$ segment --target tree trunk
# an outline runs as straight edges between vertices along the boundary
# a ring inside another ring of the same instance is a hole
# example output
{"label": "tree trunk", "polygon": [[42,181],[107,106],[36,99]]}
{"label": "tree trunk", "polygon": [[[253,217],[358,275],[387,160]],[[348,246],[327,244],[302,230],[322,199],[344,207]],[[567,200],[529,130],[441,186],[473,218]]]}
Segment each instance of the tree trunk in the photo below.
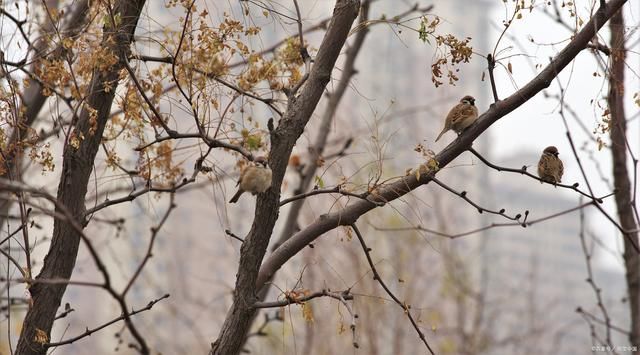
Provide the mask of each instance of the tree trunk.
{"label": "tree trunk", "polygon": [[[21,181],[22,148],[20,141],[25,138],[29,129],[34,123],[47,98],[42,91],[43,87],[39,81],[28,78],[29,83],[22,98],[20,107],[24,109],[24,113],[17,118],[18,123],[12,132],[1,162],[3,166],[4,173],[0,173],[0,177],[5,177],[11,180]],[[49,42],[45,38],[54,36],[56,29],[47,16],[46,23],[42,25],[43,30],[39,40],[35,41],[33,52],[33,57],[28,59],[33,62],[29,72],[35,72],[40,65],[39,59],[45,57],[51,60],[60,60],[65,53],[61,43],[49,54]],[[66,38],[75,37],[86,23],[89,7],[88,0],[82,0],[74,3],[71,11],[60,32]],[[12,200],[1,200],[0,205],[0,225],[4,225],[5,219],[8,214],[12,204]]]}
{"label": "tree trunk", "polygon": [[[87,186],[94,162],[110,112],[115,93],[115,85],[118,81],[120,72],[127,57],[137,23],[145,0],[119,0],[112,13],[120,15],[121,21],[115,21],[115,29],[105,24],[102,46],[111,49],[121,62],[104,71],[95,71],[90,84],[86,103],[97,112],[96,120],[92,122],[90,111],[84,106],[71,135],[80,138],[77,145],[69,142],[65,145],[63,160],[63,168],[58,188],[57,198],[73,215],[79,224],[83,224]],[[37,280],[58,279],[70,279],[74,268],[80,241],[80,231],[73,228],[71,223],[60,218],[55,218],[53,236],[48,253],[45,258],[43,269],[29,289],[32,297],[33,303],[25,318],[16,353],[23,355],[46,354],[46,348],[43,343],[42,334],[46,334],[49,341],[52,325],[66,288],[66,284],[56,284],[38,283]],[[57,207],[57,214],[64,215]],[[109,15],[105,12],[107,19]]]}
{"label": "tree trunk", "polygon": [[352,24],[357,16],[360,5],[359,0],[337,0],[332,18],[320,47],[313,66],[306,81],[298,94],[290,98],[289,105],[278,126],[271,134],[270,166],[273,173],[272,186],[267,192],[257,197],[254,221],[252,227],[241,248],[239,267],[233,297],[233,303],[220,332],[218,338],[212,346],[210,354],[221,355],[239,354],[241,348],[256,310],[252,305],[257,299],[258,290],[256,283],[259,268],[264,256],[278,216],[281,184],[286,170],[293,146],[303,132],[322,95],[329,80],[337,59],[349,33]]}
{"label": "tree trunk", "polygon": [[628,237],[624,241],[624,258],[626,270],[626,279],[628,287],[628,298],[631,316],[631,323],[629,339],[632,346],[640,346],[640,256],[634,249],[629,239],[633,240],[638,244],[637,226],[634,217],[631,186],[627,164],[626,119],[624,108],[624,98],[625,60],[626,56],[623,12],[620,10],[614,14],[609,23],[611,34],[610,45],[611,53],[609,73],[609,85],[608,104],[611,118],[610,125],[611,149],[613,161],[613,171],[614,185],[617,192],[615,197],[620,224],[628,232]]}

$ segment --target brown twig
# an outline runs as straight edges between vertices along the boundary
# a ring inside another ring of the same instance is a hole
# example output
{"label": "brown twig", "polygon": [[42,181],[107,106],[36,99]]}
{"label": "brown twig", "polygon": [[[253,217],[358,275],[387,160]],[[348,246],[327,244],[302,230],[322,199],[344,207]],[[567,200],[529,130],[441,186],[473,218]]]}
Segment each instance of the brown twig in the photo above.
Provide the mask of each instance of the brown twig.
{"label": "brown twig", "polygon": [[157,299],[151,301],[144,307],[137,310],[133,310],[113,319],[112,320],[92,329],[87,329],[81,334],[71,338],[58,342],[53,342],[45,344],[46,348],[50,348],[73,343],[83,338],[91,335],[96,332],[124,319],[145,311],[150,310],[157,303],[171,296],[169,295],[170,294],[166,294],[161,297]]}
{"label": "brown twig", "polygon": [[598,287],[595,281],[591,263],[592,255],[587,246],[585,236],[585,220],[584,211],[580,209],[580,229],[579,234],[580,242],[583,254],[584,254],[587,272],[587,277],[586,281],[590,286],[594,293],[596,298],[598,307],[605,320],[606,332],[606,338],[607,345],[612,346],[611,329],[611,321],[604,303],[602,296],[602,289]]}
{"label": "brown twig", "polygon": [[151,237],[148,246],[147,251],[143,259],[138,266],[138,267],[130,279],[125,288],[121,293],[121,297],[124,297],[130,289],[139,275],[141,274],[142,270],[148,261],[152,256],[153,247],[157,236],[160,230],[167,220],[171,213],[177,206],[175,203],[175,193],[171,193],[170,198],[169,205],[167,209],[159,222],[156,226],[151,227]]}
{"label": "brown twig", "polygon": [[[280,207],[291,202],[307,198],[307,197],[316,195],[321,194],[328,194],[337,193],[342,195],[347,196],[355,197],[361,199],[367,199],[367,197],[371,195],[368,193],[363,193],[359,194],[348,192],[343,189],[342,185],[338,185],[332,188],[320,189],[316,188],[308,192],[299,194],[285,199],[280,201]],[[376,203],[382,203],[380,202],[373,202]]]}
{"label": "brown twig", "polygon": [[[570,145],[575,159],[576,161],[590,193],[590,198],[594,199],[594,194],[587,175],[576,149],[564,112],[563,106],[561,103],[559,112],[565,127],[565,134]],[[606,218],[623,234],[625,238],[633,248],[636,253],[640,253],[640,247],[637,241],[630,231],[625,230],[609,213],[605,211],[603,207],[599,204],[594,205],[600,212]],[[560,96],[561,102],[564,100],[564,89],[558,78],[556,76],[556,82],[557,82],[561,93]]]}
{"label": "brown twig", "polygon": [[240,241],[240,242],[244,243],[244,239],[238,236],[231,231],[232,230],[226,229],[224,233],[231,237],[235,239]]}
{"label": "brown twig", "polygon": [[282,307],[293,304],[301,304],[310,300],[321,297],[326,297],[333,298],[339,300],[353,300],[353,295],[350,294],[349,290],[344,291],[334,292],[329,290],[323,289],[323,290],[305,295],[300,297],[292,297],[285,293],[285,299],[276,301],[256,302],[253,305],[253,307],[258,308],[271,308]]}
{"label": "brown twig", "polygon": [[498,102],[499,100],[494,75],[495,63],[496,65],[495,59],[492,54],[488,54],[486,58],[488,63],[488,69],[491,87],[494,100],[494,102]]}
{"label": "brown twig", "polygon": [[[506,214],[505,209],[501,209],[498,211],[485,208],[479,205],[467,197],[467,192],[465,191],[459,192],[445,184],[434,176],[431,176],[430,179],[438,185],[461,198],[471,205],[477,209],[478,213],[482,214],[484,212],[501,216],[505,218],[510,220],[517,221],[521,224],[523,223],[518,220],[523,216],[521,214],[517,214],[514,216],[510,216]],[[529,213],[528,209],[524,214],[526,217]]]}
{"label": "brown twig", "polygon": [[[460,233],[455,234],[451,234],[424,227],[420,225],[416,226],[393,228],[389,228],[379,227],[372,225],[373,228],[379,231],[389,231],[396,232],[417,230],[452,239],[455,239],[479,233],[490,229],[504,227],[514,227],[519,226],[524,228],[552,219],[583,209],[596,203],[593,201],[588,201],[590,202],[583,203],[577,206],[542,217],[528,221],[520,222],[496,223],[492,223],[483,227]],[[600,198],[604,199],[613,195],[612,194],[607,195]]]}
{"label": "brown twig", "polygon": [[[559,187],[569,189],[575,191],[588,198],[592,199],[596,198],[594,196],[588,193],[584,192],[578,188],[579,184],[577,182],[571,185],[569,185],[558,183],[554,184],[544,180],[537,176],[532,174],[527,171],[525,166],[519,169],[499,166],[490,162],[474,149],[470,147],[468,150],[470,152],[480,159],[485,165],[500,172],[506,172],[517,173],[527,176],[543,183],[554,185],[555,187]],[[595,202],[602,203],[600,199]]]}
{"label": "brown twig", "polygon": [[389,296],[403,309],[404,314],[408,317],[413,327],[426,347],[432,355],[434,355],[434,352],[428,343],[424,334],[420,329],[417,323],[411,313],[411,306],[404,301],[400,301],[396,295],[390,290],[379,274],[371,257],[370,253],[371,249],[366,244],[363,237],[355,224],[351,224],[351,227],[356,234],[357,237],[365,254],[368,263],[374,276],[374,280],[378,282]]}

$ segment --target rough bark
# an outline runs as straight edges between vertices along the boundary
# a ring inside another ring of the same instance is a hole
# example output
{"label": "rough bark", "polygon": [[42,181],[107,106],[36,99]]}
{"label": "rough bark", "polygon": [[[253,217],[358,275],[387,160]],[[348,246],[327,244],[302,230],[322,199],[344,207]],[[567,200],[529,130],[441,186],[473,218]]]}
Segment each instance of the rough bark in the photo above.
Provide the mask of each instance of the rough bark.
{"label": "rough bark", "polygon": [[[624,107],[625,75],[625,63],[626,55],[623,11],[619,10],[611,19],[609,25],[611,31],[610,46],[611,53],[609,68],[609,82],[608,105],[611,119],[610,126],[611,150],[612,154],[614,186],[617,191],[615,198],[620,225],[627,231],[637,231],[637,225],[634,217],[632,191],[627,162],[627,154],[626,131],[627,125]],[[623,256],[626,269],[626,279],[628,287],[628,296],[631,322],[629,338],[631,344],[640,348],[640,255],[634,249],[629,239],[634,240],[638,244],[638,237],[637,232],[630,232],[624,242],[624,252]]]}
{"label": "rough bark", "polygon": [[[73,127],[73,134],[85,137],[80,139],[77,148],[67,142],[64,150],[62,172],[56,197],[76,218],[76,222],[82,224],[85,208],[84,202],[89,179],[105,126],[108,120],[120,72],[127,57],[140,14],[144,5],[144,0],[121,0],[116,3],[112,14],[118,14],[122,21],[116,21],[115,28],[105,25],[102,45],[112,50],[120,59],[119,63],[102,72],[96,70],[90,83],[87,95],[87,104],[97,111],[96,122],[91,122],[90,112],[84,107]],[[29,288],[34,304],[29,310],[25,318],[16,353],[33,355],[46,353],[46,347],[37,340],[36,333],[44,332],[49,337],[56,313],[59,307],[66,288],[66,284],[55,284],[35,283]],[[81,235],[64,219],[55,219],[52,240],[41,271],[36,279],[70,279],[75,265]]]}
{"label": "rough bark", "polygon": [[226,355],[239,353],[256,310],[252,305],[257,298],[256,280],[259,268],[265,254],[279,211],[280,189],[293,146],[303,132],[322,95],[329,80],[336,61],[345,42],[352,24],[357,16],[360,4],[360,0],[337,0],[332,18],[308,78],[297,96],[290,99],[287,109],[278,126],[271,134],[270,166],[273,172],[272,187],[266,193],[258,195],[253,225],[241,248],[239,266],[232,304],[218,337],[211,349],[210,354]]}
{"label": "rough bark", "polygon": [[[490,108],[480,116],[476,124],[472,125],[455,140],[435,157],[442,169],[471,146],[474,140],[494,123],[519,107],[541,91],[549,86],[553,80],[589,43],[599,30],[628,0],[611,0],[597,11],[591,19],[574,37],[568,44],[545,68],[526,85],[505,99],[492,104]],[[431,181],[430,176],[422,175],[418,179],[414,173],[395,182],[381,187],[366,200],[359,200],[338,211],[323,215],[285,242],[267,258],[261,267],[257,280],[258,289],[287,261],[314,240],[323,234],[337,227],[352,224],[362,215],[384,203],[394,200]]]}

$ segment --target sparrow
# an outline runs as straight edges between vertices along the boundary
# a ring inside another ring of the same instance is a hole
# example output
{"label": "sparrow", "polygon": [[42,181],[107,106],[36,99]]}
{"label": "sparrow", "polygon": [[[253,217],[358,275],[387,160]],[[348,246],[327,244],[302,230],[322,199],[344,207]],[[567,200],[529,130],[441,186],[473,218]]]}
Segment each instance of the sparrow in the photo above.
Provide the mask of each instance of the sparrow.
{"label": "sparrow", "polygon": [[450,110],[446,118],[444,127],[442,131],[435,140],[437,142],[442,135],[449,130],[453,130],[459,134],[477,120],[478,116],[478,108],[474,105],[475,101],[474,97],[467,95],[462,98],[459,103]]}
{"label": "sparrow", "polygon": [[562,161],[558,158],[559,152],[555,146],[550,146],[545,148],[541,157],[538,164],[538,174],[541,180],[554,184],[560,183],[563,173],[563,165]]}
{"label": "sparrow", "polygon": [[265,192],[266,190],[270,188],[272,180],[272,172],[268,165],[267,161],[265,157],[257,157],[253,162],[242,171],[238,182],[239,188],[235,195],[231,198],[230,203],[236,203],[240,197],[245,192],[250,192],[254,195]]}

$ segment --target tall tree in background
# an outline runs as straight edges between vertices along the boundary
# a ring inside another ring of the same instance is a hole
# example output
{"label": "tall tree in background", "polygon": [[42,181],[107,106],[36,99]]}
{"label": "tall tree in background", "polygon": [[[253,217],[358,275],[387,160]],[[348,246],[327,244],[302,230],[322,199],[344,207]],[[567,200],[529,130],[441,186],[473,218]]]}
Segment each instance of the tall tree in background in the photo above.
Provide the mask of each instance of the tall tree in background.
{"label": "tall tree in background", "polygon": [[[608,71],[609,89],[607,100],[609,109],[610,119],[609,125],[611,142],[611,150],[613,161],[613,179],[616,192],[615,198],[620,224],[625,229],[627,236],[624,242],[624,259],[628,289],[628,299],[631,323],[629,334],[630,344],[640,348],[640,254],[633,248],[633,243],[638,244],[638,227],[636,202],[635,181],[632,186],[630,179],[629,161],[627,151],[631,152],[627,137],[627,120],[624,107],[625,89],[625,75],[627,52],[625,45],[625,24],[623,11],[619,10],[611,19],[609,25],[611,36],[609,44],[611,52]],[[632,169],[634,178],[637,182],[637,161],[632,152]]]}

